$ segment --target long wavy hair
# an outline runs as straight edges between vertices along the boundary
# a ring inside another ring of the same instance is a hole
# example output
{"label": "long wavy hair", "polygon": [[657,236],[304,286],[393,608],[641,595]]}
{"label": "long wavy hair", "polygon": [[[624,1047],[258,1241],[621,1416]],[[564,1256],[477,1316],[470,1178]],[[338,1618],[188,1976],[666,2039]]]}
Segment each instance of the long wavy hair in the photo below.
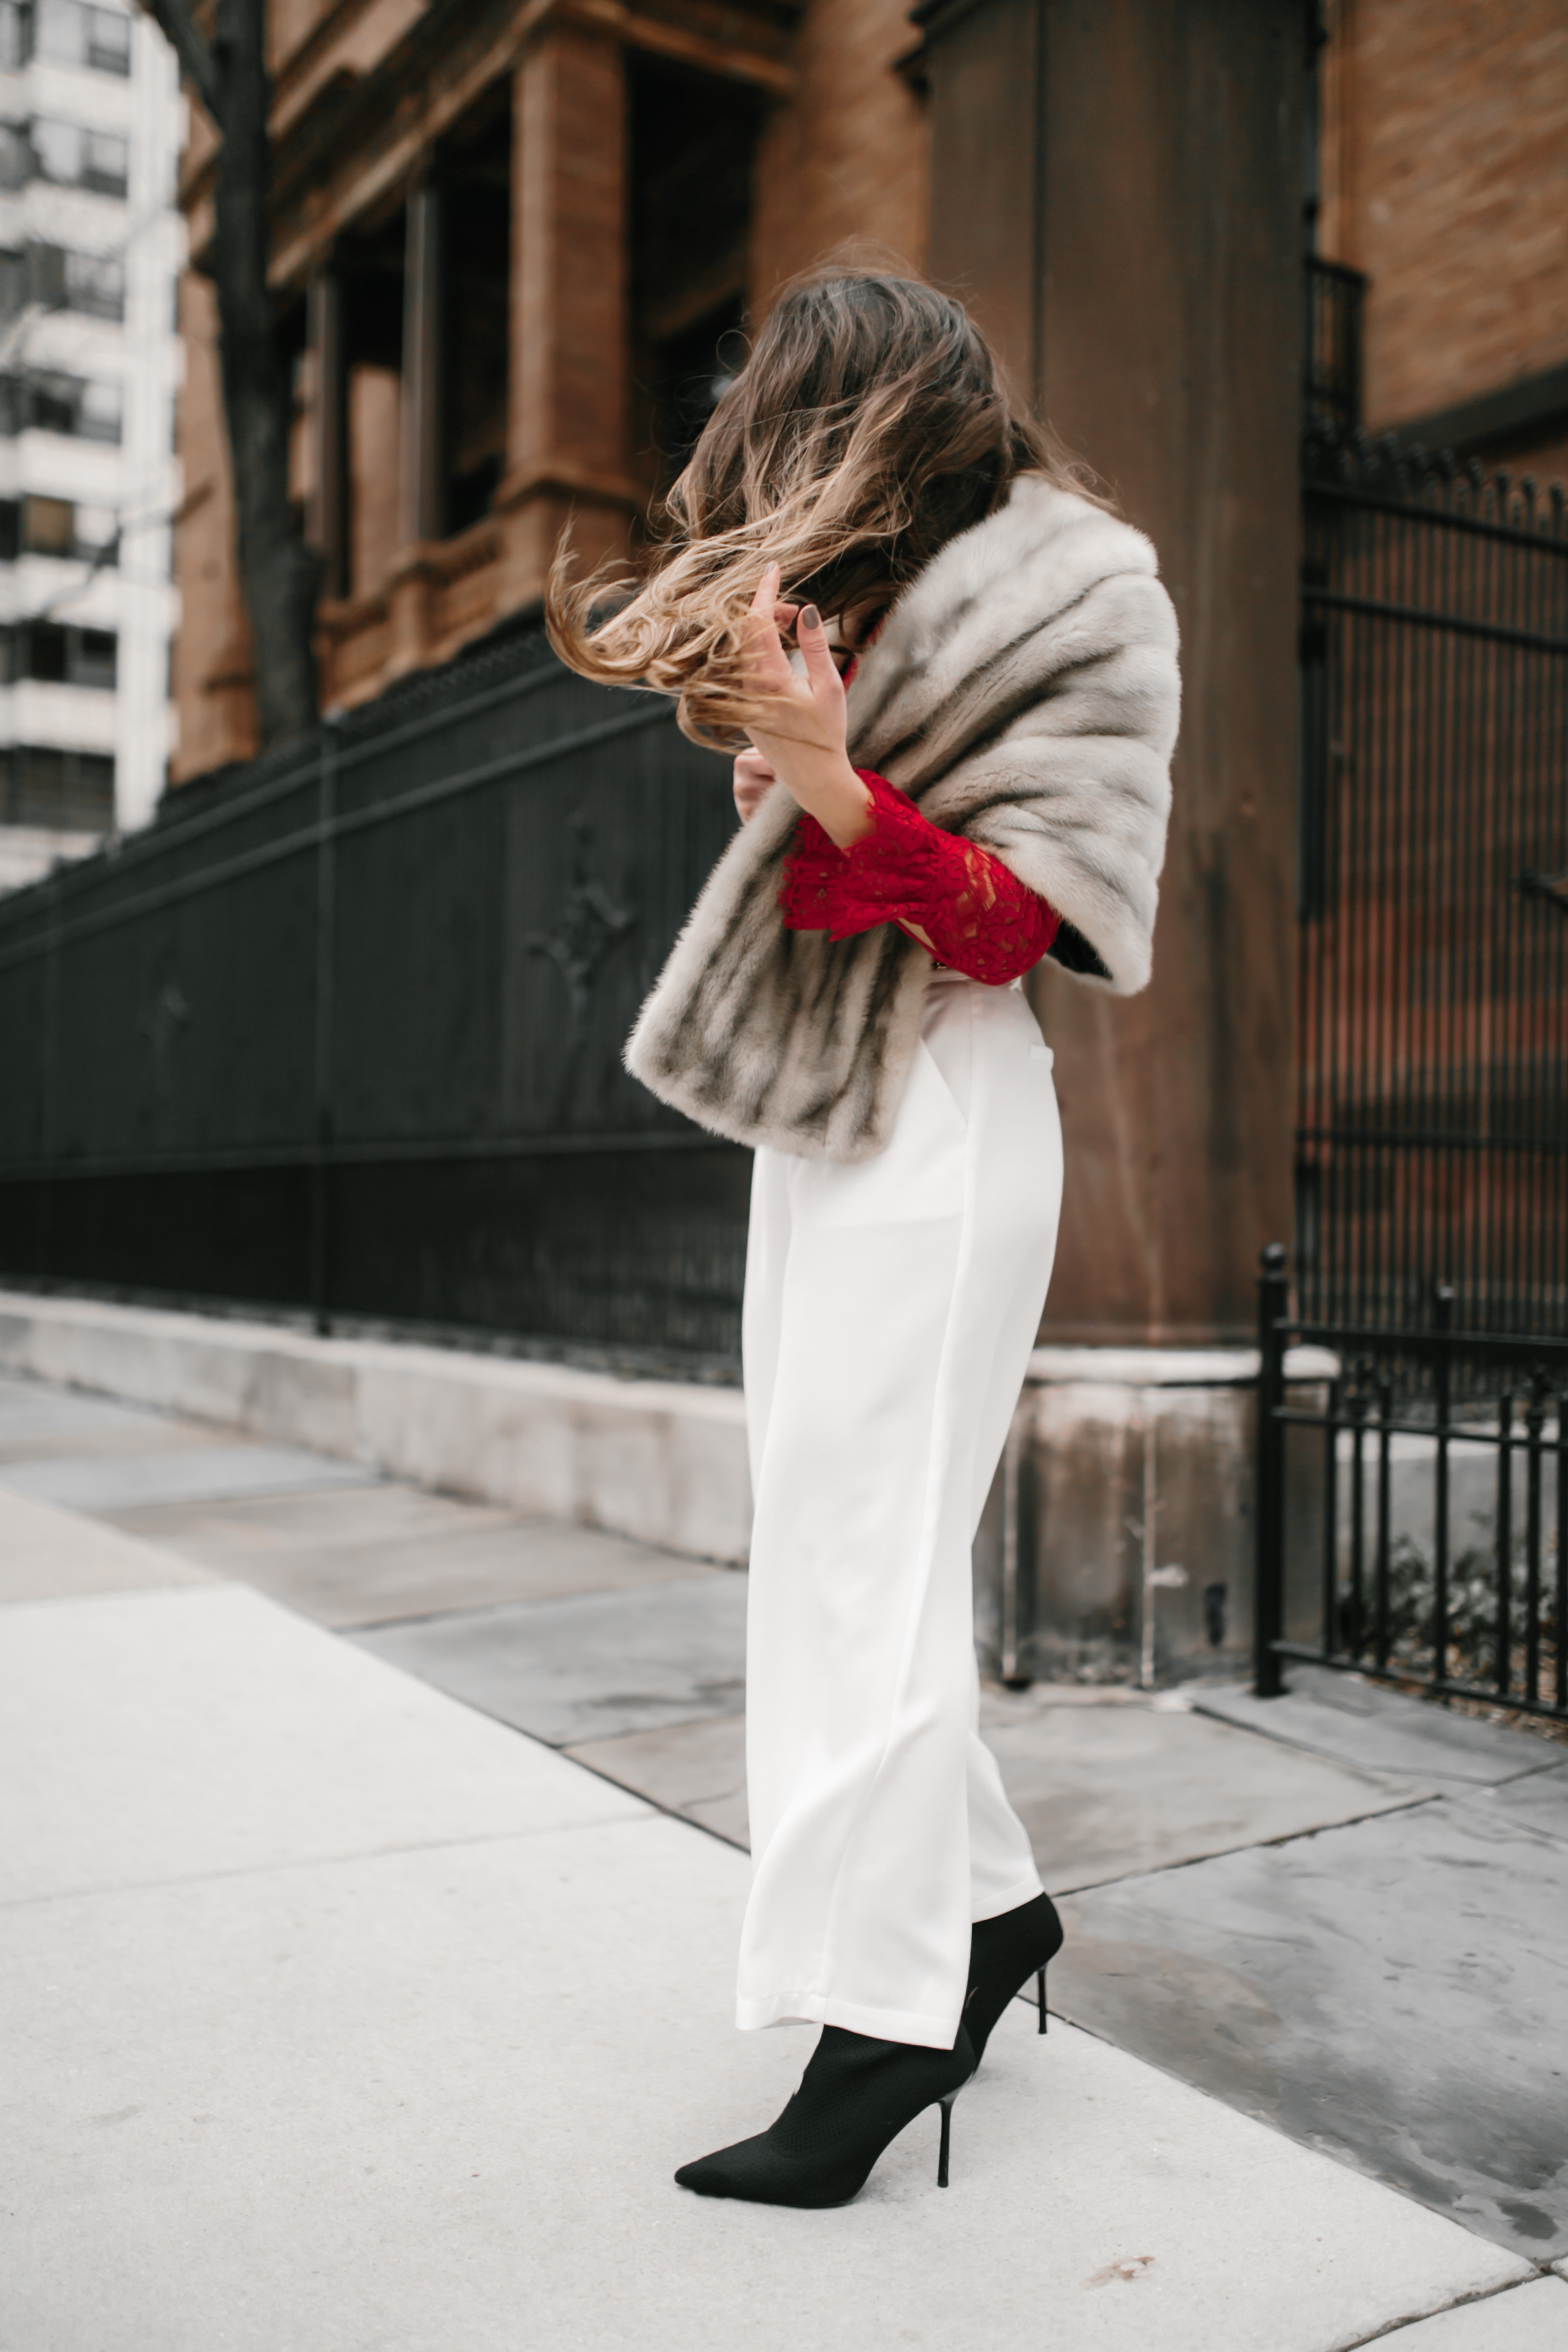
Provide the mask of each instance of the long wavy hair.
{"label": "long wavy hair", "polygon": [[747,362],[721,396],[689,462],[668,493],[648,569],[641,583],[612,565],[574,583],[569,541],[559,545],[545,597],[549,643],[565,664],[597,682],[653,689],[674,697],[682,731],[697,742],[727,749],[768,707],[746,682],[744,620],[768,561],[780,564],[783,596],[834,616],[884,583],[897,592],[950,540],[1004,504],[1015,476],[1027,470],[1099,499],[1092,475],[1068,459],[1047,430],[1012,404],[995,356],[961,305],[922,281],[891,275],[840,269],[813,275],[786,289],[758,334]]}

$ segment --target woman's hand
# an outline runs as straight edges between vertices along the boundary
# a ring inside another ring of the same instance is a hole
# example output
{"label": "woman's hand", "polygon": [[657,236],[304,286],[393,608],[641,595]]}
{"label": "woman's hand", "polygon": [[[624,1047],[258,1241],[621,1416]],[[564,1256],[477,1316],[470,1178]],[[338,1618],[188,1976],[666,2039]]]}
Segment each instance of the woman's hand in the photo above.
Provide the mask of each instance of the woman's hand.
{"label": "woman's hand", "polygon": [[749,821],[777,780],[775,771],[758,751],[750,748],[737,756],[734,764],[733,791],[736,807],[743,824]]}
{"label": "woman's hand", "polygon": [[[753,723],[750,732],[762,764],[821,825],[839,847],[846,848],[873,831],[871,796],[849,762],[846,748],[845,691],[815,606],[800,610],[794,631],[806,665],[804,678],[792,670],[780,639],[779,615],[792,609],[779,603],[780,574],[777,564],[768,565],[754,598],[748,622],[749,682],[778,705],[778,722]],[[736,791],[739,806],[741,761],[737,762]]]}

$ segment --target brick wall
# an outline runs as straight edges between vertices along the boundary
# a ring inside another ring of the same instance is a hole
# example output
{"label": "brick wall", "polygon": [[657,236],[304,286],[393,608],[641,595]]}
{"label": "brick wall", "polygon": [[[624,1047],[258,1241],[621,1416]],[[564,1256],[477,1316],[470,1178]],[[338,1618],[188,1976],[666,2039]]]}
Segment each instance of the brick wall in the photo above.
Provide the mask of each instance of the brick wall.
{"label": "brick wall", "polygon": [[1375,431],[1469,401],[1568,360],[1568,8],[1563,0],[1333,0],[1322,69],[1322,252],[1367,272],[1365,420]]}
{"label": "brick wall", "polygon": [[[534,29],[518,77],[511,435],[493,518],[436,545],[400,546],[399,382],[383,362],[350,366],[350,595],[323,612],[324,686],[329,700],[354,703],[377,691],[397,669],[435,660],[538,595],[558,530],[572,508],[579,554],[588,563],[621,546],[637,486],[629,478],[623,253],[604,247],[620,216],[626,157],[615,133],[622,110],[614,11],[569,6],[545,24],[527,0],[508,0],[514,20]],[[916,44],[906,0],[810,0],[791,50],[796,87],[770,107],[757,163],[747,291],[755,314],[787,277],[847,247],[919,268],[925,244],[925,135],[922,105],[894,67]],[[459,83],[473,100],[489,69],[503,70],[507,8],[475,14],[475,32],[498,44],[481,71],[456,28],[436,68],[412,80],[422,0],[390,0],[344,18],[320,53],[298,46],[330,12],[321,0],[267,0],[286,181],[291,130],[345,58],[359,77],[382,75],[386,120],[396,121],[405,152],[393,170],[381,131],[314,156],[303,197],[297,188],[275,253],[295,293],[337,226],[382,213],[422,145],[444,131]],[[183,731],[172,773],[188,778],[254,747],[247,647],[232,550],[233,509],[214,353],[212,288],[195,272],[187,280],[188,373],[179,421],[187,507],[176,531],[176,569],[184,604],[173,680]],[[200,175],[213,139],[198,107],[185,161],[186,204],[196,250],[211,227]],[[738,41],[749,19],[699,5],[685,13],[710,35],[722,18]],[[714,38],[703,52],[723,104],[724,43]],[[298,490],[309,492],[317,442],[303,433]]]}

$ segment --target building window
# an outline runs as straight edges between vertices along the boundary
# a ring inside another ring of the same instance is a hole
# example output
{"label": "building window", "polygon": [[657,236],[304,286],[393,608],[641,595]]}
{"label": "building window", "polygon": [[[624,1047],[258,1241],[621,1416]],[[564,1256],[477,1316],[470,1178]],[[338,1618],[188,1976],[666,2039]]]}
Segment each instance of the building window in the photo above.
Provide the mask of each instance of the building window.
{"label": "building window", "polygon": [[37,175],[57,184],[73,186],[122,199],[128,192],[129,142],[116,134],[87,129],[79,125],[39,118],[31,124],[32,165]]}
{"label": "building window", "polygon": [[117,684],[117,637],[114,632],[86,628],[42,619],[16,625],[0,635],[0,673],[7,683],[26,679],[112,691]]}
{"label": "building window", "polygon": [[0,321],[11,319],[30,300],[50,310],[67,310],[119,322],[124,318],[126,277],[124,260],[118,255],[92,255],[47,244],[35,244],[26,248],[0,248]]}
{"label": "building window", "polygon": [[74,502],[65,499],[27,494],[21,501],[20,543],[26,551],[68,558],[74,553],[76,543]]}
{"label": "building window", "polygon": [[58,372],[38,371],[28,376],[0,378],[0,433],[14,433],[29,427],[111,445],[120,444],[122,427],[122,397],[119,385],[93,383]]}
{"label": "building window", "polygon": [[0,823],[68,830],[103,831],[113,822],[115,764],[112,756],[47,747],[18,745],[0,748]]}
{"label": "building window", "polygon": [[28,127],[26,123],[0,122],[0,189],[16,190],[24,186],[33,177],[33,153]]}
{"label": "building window", "polygon": [[36,25],[37,52],[55,61],[127,77],[131,74],[131,23],[128,15],[78,0],[38,0]]}
{"label": "building window", "polygon": [[32,249],[35,297],[51,308],[57,307],[118,322],[124,319],[126,281],[125,264],[119,255],[97,255],[38,245]]}
{"label": "building window", "polygon": [[632,404],[633,466],[651,499],[662,495],[678,476],[742,356],[752,184],[763,116],[759,101],[705,75],[653,58],[637,58],[632,69],[630,123]]}
{"label": "building window", "polygon": [[97,569],[118,562],[118,523],[112,508],[80,504],[55,498],[29,495],[0,502],[0,560],[15,560],[18,555],[39,554],[63,560],[90,562]]}
{"label": "building window", "polygon": [[118,640],[114,631],[73,626],[66,629],[67,683],[111,692],[117,688]]}
{"label": "building window", "polygon": [[0,70],[17,70],[27,64],[32,53],[33,10],[27,0],[0,0]]}

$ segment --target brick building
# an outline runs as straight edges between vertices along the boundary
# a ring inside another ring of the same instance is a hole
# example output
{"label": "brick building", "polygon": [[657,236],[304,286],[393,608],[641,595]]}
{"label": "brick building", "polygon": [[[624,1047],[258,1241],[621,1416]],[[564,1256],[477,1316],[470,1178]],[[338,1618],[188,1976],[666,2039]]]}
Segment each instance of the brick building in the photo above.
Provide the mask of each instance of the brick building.
{"label": "brick building", "polygon": [[[585,556],[630,546],[737,350],[733,332],[789,273],[853,241],[962,290],[1029,395],[1155,540],[1182,625],[1185,707],[1152,987],[1120,1003],[1043,968],[1030,987],[1055,1057],[1070,1170],[1056,1275],[1001,1499],[1001,1560],[1039,1559],[1037,1657],[1094,1672],[1224,1653],[1248,1643],[1258,1249],[1293,1230],[1301,882],[1303,254],[1335,328],[1311,374],[1339,418],[1548,473],[1564,442],[1568,32],[1551,0],[1326,0],[1321,18],[1286,0],[277,0],[274,274],[298,394],[294,488],[323,561],[323,698],[350,720],[262,763],[251,792],[176,791],[121,877],[78,870],[81,899],[172,869],[116,920],[117,992],[85,960],[71,1006],[100,1064],[142,1073],[120,1106],[86,1105],[68,1189],[41,1144],[15,1154],[43,1276],[376,1318],[564,1350],[632,1339],[733,1352],[747,1165],[636,1096],[617,1058],[631,1014],[729,820],[722,764],[680,742],[665,715],[565,677],[523,628],[569,514]],[[183,180],[194,266],[184,281],[177,782],[186,784],[250,751],[252,724],[204,249],[210,234],[210,135],[198,116]],[[1496,645],[1500,627],[1436,614],[1446,643]],[[445,678],[405,683],[489,635],[495,644]],[[55,951],[40,904],[15,964]],[[1515,863],[1568,867],[1541,829]],[[468,697],[462,745],[442,740],[440,711]],[[182,827],[212,870],[184,871]]]}
{"label": "brick building", "polygon": [[1550,478],[1568,472],[1568,16],[1557,0],[1324,0],[1318,70],[1317,252],[1364,279],[1361,401],[1366,428]]}
{"label": "brick building", "polygon": [[[624,546],[693,431],[733,330],[790,273],[850,245],[922,267],[928,257],[927,51],[904,0],[561,0],[402,7],[275,0],[276,278],[283,330],[297,355],[296,490],[326,563],[319,646],[327,706],[360,704],[405,671],[440,660],[536,600],[557,532],[570,510],[585,556]],[[1364,281],[1360,404],[1365,425],[1551,475],[1568,466],[1568,20],[1549,0],[1322,0],[1315,76],[1309,75],[1308,244]],[[212,138],[198,112],[181,189],[195,259],[182,297],[188,365],[178,433],[187,489],[175,556],[184,613],[173,668],[181,721],[176,781],[249,751],[252,730],[214,349],[214,304],[199,260],[210,226]],[[1089,418],[1082,436],[1088,456],[1114,471]]]}
{"label": "brick building", "polygon": [[[920,100],[898,67],[916,40],[902,0],[758,0],[745,6],[698,0],[488,0],[488,5],[349,7],[282,0],[271,9],[275,109],[275,272],[282,329],[298,357],[295,485],[326,567],[319,640],[326,704],[357,705],[407,671],[439,660],[538,599],[557,534],[570,510],[585,556],[622,549],[697,426],[735,330],[784,278],[850,239],[919,268],[925,249],[925,140]],[[198,774],[252,748],[246,643],[232,562],[232,515],[214,347],[214,302],[199,261],[210,227],[212,135],[198,116],[182,186],[195,261],[183,296],[189,367],[179,426],[187,491],[177,562],[185,614],[174,668],[183,726],[177,775]]]}

